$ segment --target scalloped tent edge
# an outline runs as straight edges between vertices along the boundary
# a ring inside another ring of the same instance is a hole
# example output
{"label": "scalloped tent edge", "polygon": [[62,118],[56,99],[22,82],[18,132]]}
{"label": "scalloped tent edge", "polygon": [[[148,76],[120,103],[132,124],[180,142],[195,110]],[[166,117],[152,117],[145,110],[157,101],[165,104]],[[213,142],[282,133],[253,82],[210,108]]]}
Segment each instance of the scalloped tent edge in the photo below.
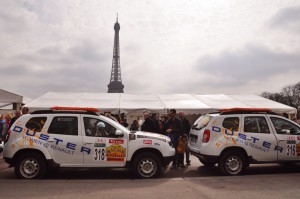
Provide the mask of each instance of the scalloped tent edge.
{"label": "scalloped tent edge", "polygon": [[239,108],[255,108],[259,109],[263,108],[270,109],[274,112],[281,113],[296,114],[298,109],[252,94],[237,95],[215,94],[206,95],[186,94],[158,94],[148,93],[140,94],[118,93],[98,93],[76,92],[48,92],[24,105],[32,111],[36,110],[49,109],[54,106],[71,107],[89,107],[98,109],[102,112],[109,111],[113,113],[128,113],[149,111],[159,113],[167,113],[169,109],[175,108],[178,111],[183,111],[189,114],[204,114],[222,109]]}

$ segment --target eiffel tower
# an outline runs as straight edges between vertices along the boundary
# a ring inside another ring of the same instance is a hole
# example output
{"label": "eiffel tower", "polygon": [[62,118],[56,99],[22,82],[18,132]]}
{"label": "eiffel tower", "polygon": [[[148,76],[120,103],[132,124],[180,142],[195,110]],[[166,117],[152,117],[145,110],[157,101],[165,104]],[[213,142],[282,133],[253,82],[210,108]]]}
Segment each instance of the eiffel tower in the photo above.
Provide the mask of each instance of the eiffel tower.
{"label": "eiffel tower", "polygon": [[124,93],[123,89],[124,87],[124,85],[122,83],[121,74],[120,61],[120,57],[119,38],[120,25],[118,22],[118,16],[117,14],[117,19],[115,24],[114,27],[115,32],[114,41],[113,55],[112,66],[110,82],[108,86],[108,93]]}

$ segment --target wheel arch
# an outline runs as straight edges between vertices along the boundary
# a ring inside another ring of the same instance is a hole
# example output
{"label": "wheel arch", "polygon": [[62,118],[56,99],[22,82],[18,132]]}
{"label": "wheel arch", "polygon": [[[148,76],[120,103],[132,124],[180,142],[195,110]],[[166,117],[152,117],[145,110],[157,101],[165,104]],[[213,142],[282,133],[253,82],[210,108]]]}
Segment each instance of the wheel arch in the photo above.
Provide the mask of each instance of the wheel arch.
{"label": "wheel arch", "polygon": [[40,157],[43,157],[45,161],[47,161],[46,157],[43,152],[37,149],[23,148],[25,149],[21,149],[15,153],[12,159],[12,161],[13,159],[12,164],[15,165],[16,161],[18,158],[19,157],[24,154],[29,153],[36,153],[40,155],[42,156]]}
{"label": "wheel arch", "polygon": [[153,148],[141,148],[137,150],[136,150],[132,156],[130,161],[131,162],[127,163],[127,167],[132,167],[133,161],[139,154],[147,152],[148,153],[152,153],[156,155],[157,155],[157,156],[159,159],[162,165],[163,163],[163,156],[161,152],[157,149]]}
{"label": "wheel arch", "polygon": [[220,161],[222,156],[229,151],[237,151],[244,155],[245,159],[247,163],[247,165],[249,165],[251,161],[251,156],[248,156],[248,155],[247,151],[243,148],[242,147],[232,146],[233,147],[228,147],[223,150],[220,155],[218,159],[218,163]]}

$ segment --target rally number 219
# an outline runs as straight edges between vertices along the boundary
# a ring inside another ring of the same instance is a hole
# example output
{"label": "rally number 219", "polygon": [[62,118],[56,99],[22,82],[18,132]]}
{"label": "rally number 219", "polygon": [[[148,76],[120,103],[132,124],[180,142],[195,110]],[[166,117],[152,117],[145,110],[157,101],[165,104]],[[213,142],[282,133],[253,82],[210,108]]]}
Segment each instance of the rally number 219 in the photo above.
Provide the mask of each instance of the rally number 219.
{"label": "rally number 219", "polygon": [[102,149],[95,149],[95,154],[94,159],[97,160],[104,160],[105,158],[105,149],[104,148]]}

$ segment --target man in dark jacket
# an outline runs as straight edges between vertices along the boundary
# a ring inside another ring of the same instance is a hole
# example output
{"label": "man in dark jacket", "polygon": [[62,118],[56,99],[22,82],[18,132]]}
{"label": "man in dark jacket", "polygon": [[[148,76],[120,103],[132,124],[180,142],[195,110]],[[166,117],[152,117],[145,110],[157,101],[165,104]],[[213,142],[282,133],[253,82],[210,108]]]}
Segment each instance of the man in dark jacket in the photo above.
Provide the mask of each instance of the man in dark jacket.
{"label": "man in dark jacket", "polygon": [[141,131],[150,132],[155,132],[154,124],[153,120],[149,117],[149,112],[145,112],[144,115],[144,120],[145,118],[144,122],[141,127]]}
{"label": "man in dark jacket", "polygon": [[[179,118],[181,119],[183,126],[183,133],[186,134],[187,138],[189,138],[189,135],[191,127],[190,122],[185,118],[185,114],[184,112],[180,112],[179,114]],[[190,165],[190,155],[188,147],[186,145],[185,149],[186,149],[185,153],[186,159],[186,164],[189,165]]]}
{"label": "man in dark jacket", "polygon": [[21,112],[20,111],[16,111],[15,113],[15,117],[12,118],[10,122],[9,127],[10,128],[17,119],[21,116]]}
{"label": "man in dark jacket", "polygon": [[183,128],[182,121],[177,117],[176,116],[176,110],[174,109],[170,109],[169,115],[170,117],[167,121],[163,129],[163,132],[167,134],[166,135],[170,137],[174,146],[176,152],[172,163],[171,169],[173,169],[177,168],[178,159],[178,155],[177,151],[178,141],[179,137],[183,135]]}
{"label": "man in dark jacket", "polygon": [[154,128],[154,132],[156,133],[160,133],[160,126],[159,121],[157,117],[157,114],[155,113],[153,113],[151,119],[153,120]]}

